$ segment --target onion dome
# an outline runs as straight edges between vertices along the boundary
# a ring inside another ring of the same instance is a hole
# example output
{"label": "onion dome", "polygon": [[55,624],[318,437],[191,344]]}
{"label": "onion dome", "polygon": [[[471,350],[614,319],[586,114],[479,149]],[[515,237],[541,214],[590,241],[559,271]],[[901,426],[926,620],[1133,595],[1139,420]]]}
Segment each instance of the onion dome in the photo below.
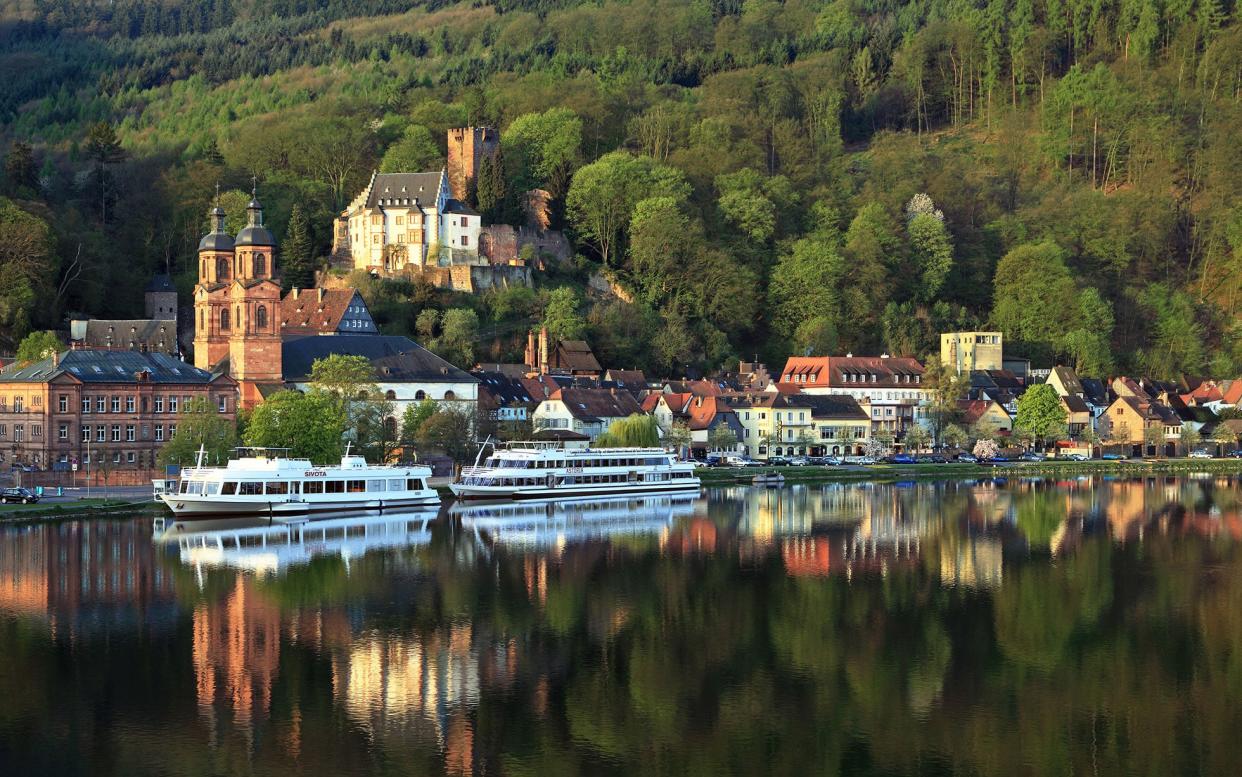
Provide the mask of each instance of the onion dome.
{"label": "onion dome", "polygon": [[247,225],[237,234],[236,246],[275,246],[276,242],[271,232],[262,225],[262,206],[256,198],[251,200],[247,207],[248,221]]}
{"label": "onion dome", "polygon": [[208,213],[212,224],[212,231],[203,237],[200,241],[198,248],[199,252],[210,251],[230,252],[234,250],[234,239],[225,231],[225,211],[217,205]]}

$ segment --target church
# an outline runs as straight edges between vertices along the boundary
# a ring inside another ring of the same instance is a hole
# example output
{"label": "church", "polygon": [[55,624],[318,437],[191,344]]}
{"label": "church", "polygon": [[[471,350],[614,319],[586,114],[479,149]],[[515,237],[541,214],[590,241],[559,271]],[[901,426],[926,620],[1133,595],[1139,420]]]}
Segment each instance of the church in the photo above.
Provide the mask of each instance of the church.
{"label": "church", "polygon": [[224,212],[218,204],[209,211],[211,231],[201,239],[198,251],[198,282],[194,289],[194,365],[200,369],[229,376],[237,382],[240,408],[252,408],[274,391],[289,388],[305,389],[313,360],[332,354],[359,355],[372,361],[378,382],[399,418],[407,405],[429,398],[474,414],[479,381],[406,337],[380,334],[361,295],[354,289],[292,289],[283,296],[276,264],[275,236],[263,225],[263,209],[255,194],[247,207],[247,225],[234,237],[227,233]]}

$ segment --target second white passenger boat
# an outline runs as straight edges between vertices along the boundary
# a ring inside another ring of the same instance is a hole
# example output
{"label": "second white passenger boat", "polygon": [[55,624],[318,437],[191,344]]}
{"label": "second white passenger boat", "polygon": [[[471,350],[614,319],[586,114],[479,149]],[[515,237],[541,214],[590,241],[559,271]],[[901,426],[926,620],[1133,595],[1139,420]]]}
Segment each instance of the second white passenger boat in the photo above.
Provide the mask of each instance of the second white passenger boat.
{"label": "second white passenger boat", "polygon": [[568,450],[551,443],[535,442],[511,442],[491,455],[482,466],[465,467],[456,483],[449,487],[458,499],[492,499],[496,500],[586,498],[597,496],[698,491],[701,485],[692,463],[677,461],[675,455],[658,448],[615,448]]}
{"label": "second white passenger boat", "polygon": [[439,505],[439,494],[429,486],[430,468],[423,466],[368,465],[363,456],[349,455],[348,448],[339,465],[314,465],[308,459],[287,457],[279,449],[243,448],[238,451],[243,454],[223,467],[204,467],[200,465],[183,470],[177,491],[159,496],[180,520],[194,520],[244,515],[294,518],[308,514],[347,511],[390,510]]}

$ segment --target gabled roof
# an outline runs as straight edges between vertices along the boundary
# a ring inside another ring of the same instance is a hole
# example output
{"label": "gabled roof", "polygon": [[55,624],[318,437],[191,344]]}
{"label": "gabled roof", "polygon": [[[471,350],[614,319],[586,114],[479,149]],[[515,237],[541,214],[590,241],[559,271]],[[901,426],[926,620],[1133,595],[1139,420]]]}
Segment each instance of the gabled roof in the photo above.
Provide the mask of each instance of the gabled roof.
{"label": "gabled roof", "polygon": [[608,418],[621,418],[642,413],[642,409],[632,395],[625,391],[594,389],[565,388],[557,392],[550,398],[562,402],[571,415],[581,420],[592,421]]}
{"label": "gabled roof", "polygon": [[855,420],[870,420],[869,415],[852,396],[844,395],[815,395],[799,394],[788,398],[790,406],[810,408],[813,418],[820,419]]}
{"label": "gabled roof", "polygon": [[470,373],[480,381],[480,392],[486,392],[500,405],[505,406],[517,404],[530,403],[534,401],[523,381],[500,372],[481,370],[477,370]]}
{"label": "gabled roof", "polygon": [[1231,405],[1236,405],[1242,402],[1242,379],[1234,379],[1236,380],[1227,381],[1223,393],[1224,402]]}
{"label": "gabled roof", "polygon": [[564,388],[572,387],[572,379],[567,376],[545,375],[537,375],[520,379],[534,401],[542,401],[549,398],[558,391]]}
{"label": "gabled roof", "polygon": [[479,213],[460,201],[449,197],[446,202],[443,212],[447,214],[454,214],[470,216],[480,216]]}
{"label": "gabled roof", "polygon": [[314,361],[336,353],[365,357],[373,364],[378,382],[479,383],[475,377],[453,365],[404,336],[366,335],[313,336],[286,338],[282,343],[283,377],[288,382],[303,382],[308,380]]}
{"label": "gabled roof", "polygon": [[708,430],[724,420],[723,416],[733,414],[733,410],[721,399],[715,396],[707,397],[698,396],[691,399],[685,407],[685,412],[688,418],[687,423],[691,431]]}
{"label": "gabled roof", "polygon": [[796,383],[804,387],[852,387],[864,384],[879,386],[913,385],[920,382],[925,367],[915,359],[908,357],[884,357],[825,356],[821,357],[790,357],[780,375],[775,377],[781,382]]}
{"label": "gabled roof", "polygon": [[553,357],[554,367],[575,372],[601,372],[601,367],[587,343],[581,340],[562,340],[557,343]]}
{"label": "gabled roof", "polygon": [[1009,415],[1000,404],[991,399],[976,399],[972,400],[958,400],[957,405],[958,409],[962,416],[963,423],[971,425],[979,421],[988,411],[994,407],[1007,415]]}
{"label": "gabled roof", "polygon": [[149,382],[167,384],[205,384],[212,381],[213,375],[207,371],[198,369],[167,354],[120,350],[82,349],[62,352],[58,357],[51,357],[23,366],[12,365],[0,372],[0,382],[44,383],[60,375],[67,375],[86,383],[138,382],[138,373],[145,373]]}
{"label": "gabled roof", "polygon": [[1122,376],[1114,379],[1112,383],[1112,387],[1115,393],[1120,397],[1129,396],[1144,399],[1151,399],[1148,394],[1137,382],[1130,378]]}
{"label": "gabled roof", "polygon": [[397,173],[375,174],[365,207],[371,209],[378,207],[412,207],[416,205],[435,208],[440,187],[442,172],[422,172],[420,173]]}
{"label": "gabled roof", "polygon": [[1069,394],[1069,395],[1061,397],[1061,401],[1068,411],[1072,413],[1089,413],[1090,409],[1083,398],[1077,394]]}
{"label": "gabled roof", "polygon": [[1079,395],[1083,394],[1083,387],[1078,375],[1072,368],[1061,365],[1053,367],[1050,377],[1055,374],[1061,385],[1067,393]]}
{"label": "gabled roof", "polygon": [[1217,384],[1212,381],[1201,381],[1195,388],[1181,395],[1182,401],[1188,404],[1202,405],[1211,402],[1221,401],[1223,398],[1223,394]]}
{"label": "gabled roof", "polygon": [[640,403],[642,410],[646,413],[653,413],[664,395],[659,393],[653,392],[643,397]]}
{"label": "gabled roof", "polygon": [[76,322],[71,325],[71,331],[81,324],[85,322],[85,332],[82,338],[74,341],[90,348],[132,350],[147,349],[171,354],[178,350],[176,323],[173,319],[121,319],[115,320],[91,319],[84,322]]}
{"label": "gabled roof", "polygon": [[724,393],[721,387],[713,381],[707,380],[670,380],[665,382],[664,387],[665,393],[686,393],[698,396],[718,396]]}
{"label": "gabled roof", "polygon": [[666,405],[673,414],[678,415],[684,415],[686,411],[686,407],[695,396],[689,393],[665,393],[654,395]]}
{"label": "gabled roof", "polygon": [[1118,398],[1116,402],[1123,403],[1128,406],[1143,419],[1149,421],[1160,421],[1170,426],[1181,425],[1182,421],[1173,409],[1161,403],[1130,396],[1123,396]]}
{"label": "gabled roof", "polygon": [[1080,381],[1083,389],[1084,397],[1089,403],[1098,407],[1103,407],[1109,404],[1109,399],[1108,390],[1102,380],[1091,378],[1082,378]]}
{"label": "gabled roof", "polygon": [[282,298],[280,312],[281,335],[337,334],[375,334],[378,330],[361,295],[354,288],[334,289],[293,289]]}
{"label": "gabled roof", "polygon": [[608,369],[604,375],[604,380],[613,381],[633,392],[643,391],[647,389],[647,380],[643,370],[638,370]]}

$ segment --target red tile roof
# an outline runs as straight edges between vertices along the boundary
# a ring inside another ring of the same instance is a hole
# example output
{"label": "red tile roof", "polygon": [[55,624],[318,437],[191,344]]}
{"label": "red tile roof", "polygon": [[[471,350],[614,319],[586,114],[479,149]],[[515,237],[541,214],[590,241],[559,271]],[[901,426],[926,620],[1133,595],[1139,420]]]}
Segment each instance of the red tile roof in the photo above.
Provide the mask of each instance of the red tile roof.
{"label": "red tile roof", "polygon": [[281,300],[281,334],[335,334],[341,326],[341,322],[347,312],[356,292],[354,288],[344,289],[306,289],[291,291]]}
{"label": "red tile roof", "polygon": [[925,368],[916,359],[908,357],[790,357],[778,379],[782,382],[797,384],[800,388],[811,387],[853,387],[865,384],[879,386],[912,385],[920,382]]}

